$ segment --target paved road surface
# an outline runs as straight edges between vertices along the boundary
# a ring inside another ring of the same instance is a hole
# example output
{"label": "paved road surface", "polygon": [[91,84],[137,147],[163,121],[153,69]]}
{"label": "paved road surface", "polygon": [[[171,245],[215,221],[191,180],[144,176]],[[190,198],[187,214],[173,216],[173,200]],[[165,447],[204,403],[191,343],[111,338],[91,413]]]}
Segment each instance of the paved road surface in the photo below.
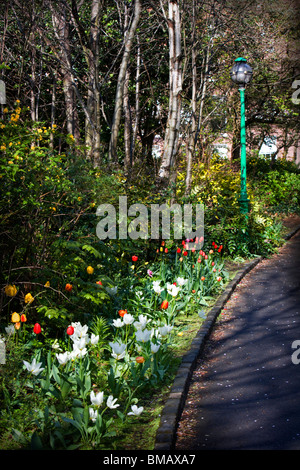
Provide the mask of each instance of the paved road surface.
{"label": "paved road surface", "polygon": [[293,364],[292,353],[300,360],[300,348],[297,356],[297,350],[292,348],[293,341],[300,340],[300,231],[271,260],[263,260],[239,285],[225,309],[223,319],[216,328],[208,344],[203,358],[199,360],[191,381],[191,385],[177,433],[176,450],[182,450],[250,450],[300,450],[300,364]]}

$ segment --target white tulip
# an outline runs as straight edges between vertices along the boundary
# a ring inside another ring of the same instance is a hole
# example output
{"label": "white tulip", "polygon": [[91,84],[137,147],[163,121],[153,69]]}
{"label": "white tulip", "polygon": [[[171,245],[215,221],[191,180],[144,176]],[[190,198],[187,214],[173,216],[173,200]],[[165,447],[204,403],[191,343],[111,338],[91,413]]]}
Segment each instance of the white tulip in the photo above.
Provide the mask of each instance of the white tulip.
{"label": "white tulip", "polygon": [[110,342],[109,344],[112,349],[112,357],[113,357],[118,360],[124,358],[125,356],[126,345],[121,343],[122,344],[120,344],[116,342],[114,343]]}
{"label": "white tulip", "polygon": [[136,333],[136,340],[144,343],[145,342],[149,341],[149,340],[151,336],[151,331],[150,331],[146,329],[142,330],[138,330]]}
{"label": "white tulip", "polygon": [[130,314],[126,313],[128,314],[126,314],[123,316],[123,320],[124,324],[128,325],[133,323],[134,321],[134,317]]}
{"label": "white tulip", "polygon": [[96,395],[93,390],[92,392],[91,390],[90,397],[91,403],[96,406],[100,407],[102,405],[104,398],[104,392],[98,392]]}
{"label": "white tulip", "polygon": [[122,327],[124,324],[120,318],[116,319],[113,320],[113,325],[118,328]]}
{"label": "white tulip", "polygon": [[154,354],[159,351],[160,346],[159,344],[155,344],[151,342],[150,345],[151,343],[151,353]]}
{"label": "white tulip", "polygon": [[99,335],[96,336],[96,335],[92,333],[90,340],[91,344],[94,345],[98,343],[99,339]]}
{"label": "white tulip", "polygon": [[41,362],[37,363],[36,359],[34,358],[31,364],[29,362],[25,361],[23,361],[24,365],[25,365],[26,369],[34,375],[37,376],[44,368],[39,367],[43,364]]}
{"label": "white tulip", "polygon": [[58,354],[56,354],[56,357],[59,363],[59,364],[63,365],[67,363],[70,359],[70,354],[67,350],[67,352]]}
{"label": "white tulip", "polygon": [[117,398],[114,399],[112,395],[110,395],[107,400],[107,403],[106,403],[108,407],[112,409],[116,408],[120,406],[119,404],[116,404]]}
{"label": "white tulip", "polygon": [[132,411],[127,414],[129,415],[133,415],[138,416],[142,413],[144,408],[141,406],[142,407],[137,407],[137,405],[132,405],[131,408]]}
{"label": "white tulip", "polygon": [[90,418],[94,423],[96,420],[98,415],[98,411],[93,409],[94,408],[89,408],[89,414]]}
{"label": "white tulip", "polygon": [[187,283],[187,279],[186,279],[179,277],[176,279],[178,285],[181,286],[185,285]]}

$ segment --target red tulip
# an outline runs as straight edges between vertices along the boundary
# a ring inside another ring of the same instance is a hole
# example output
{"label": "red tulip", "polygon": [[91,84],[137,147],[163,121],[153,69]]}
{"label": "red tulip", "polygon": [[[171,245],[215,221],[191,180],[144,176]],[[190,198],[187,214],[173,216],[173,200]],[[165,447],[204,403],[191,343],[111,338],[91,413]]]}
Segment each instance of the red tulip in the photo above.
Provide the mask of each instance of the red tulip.
{"label": "red tulip", "polygon": [[66,332],[69,336],[70,336],[74,334],[74,327],[70,325],[67,329]]}
{"label": "red tulip", "polygon": [[40,324],[36,323],[35,323],[34,327],[33,332],[38,335],[39,334],[41,333],[41,328]]}
{"label": "red tulip", "polygon": [[65,289],[67,292],[71,292],[73,287],[70,283],[67,283],[65,287]]}
{"label": "red tulip", "polygon": [[132,261],[135,262],[138,260],[138,257],[135,255],[132,256]]}
{"label": "red tulip", "polygon": [[187,256],[188,252],[187,254],[187,251],[184,251],[183,254],[185,256]]}
{"label": "red tulip", "polygon": [[182,251],[181,250],[180,248],[177,248],[177,252],[178,254]]}
{"label": "red tulip", "polygon": [[161,305],[161,309],[167,309],[169,304],[167,300],[164,300]]}

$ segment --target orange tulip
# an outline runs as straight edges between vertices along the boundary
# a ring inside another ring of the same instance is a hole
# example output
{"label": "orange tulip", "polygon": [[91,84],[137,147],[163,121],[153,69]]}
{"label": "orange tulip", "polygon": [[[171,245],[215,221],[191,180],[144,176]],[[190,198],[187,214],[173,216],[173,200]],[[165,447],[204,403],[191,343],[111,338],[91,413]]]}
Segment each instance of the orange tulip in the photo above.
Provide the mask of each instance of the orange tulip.
{"label": "orange tulip", "polygon": [[67,292],[71,292],[73,287],[70,283],[67,283],[65,287],[65,289]]}
{"label": "orange tulip", "polygon": [[161,309],[167,309],[169,304],[167,300],[164,300],[161,305]]}
{"label": "orange tulip", "polygon": [[21,325],[20,322],[16,322],[18,323],[15,323],[15,329],[18,330],[19,330]]}
{"label": "orange tulip", "polygon": [[139,363],[143,363],[145,360],[143,356],[139,356],[137,357],[136,358],[136,362]]}
{"label": "orange tulip", "polygon": [[119,310],[119,312],[118,312],[121,317],[124,317],[125,314],[127,314],[127,310]]}

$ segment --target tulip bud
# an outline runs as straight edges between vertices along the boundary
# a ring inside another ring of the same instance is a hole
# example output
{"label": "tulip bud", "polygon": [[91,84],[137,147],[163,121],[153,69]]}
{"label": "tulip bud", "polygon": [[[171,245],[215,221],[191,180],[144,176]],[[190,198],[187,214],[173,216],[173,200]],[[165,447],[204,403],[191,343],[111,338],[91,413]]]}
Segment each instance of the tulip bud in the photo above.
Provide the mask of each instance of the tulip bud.
{"label": "tulip bud", "polygon": [[37,322],[34,326],[33,332],[38,335],[39,334],[41,333],[41,327]]}
{"label": "tulip bud", "polygon": [[167,309],[169,304],[168,305],[168,301],[166,300],[164,300],[161,305],[161,309]]}
{"label": "tulip bud", "polygon": [[74,328],[73,326],[69,326],[66,331],[66,333],[70,336],[74,334]]}

